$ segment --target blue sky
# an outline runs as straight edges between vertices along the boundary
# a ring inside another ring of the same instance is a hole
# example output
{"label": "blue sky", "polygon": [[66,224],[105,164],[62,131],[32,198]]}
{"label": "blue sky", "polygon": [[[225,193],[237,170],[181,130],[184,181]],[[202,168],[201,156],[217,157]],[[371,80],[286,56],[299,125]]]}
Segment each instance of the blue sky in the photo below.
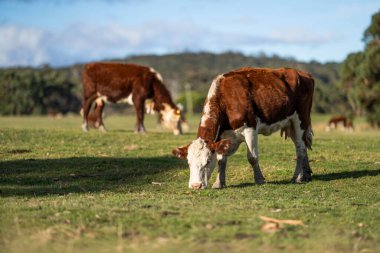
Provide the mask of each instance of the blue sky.
{"label": "blue sky", "polygon": [[0,0],[0,66],[37,66],[47,63],[53,66],[62,66],[76,63],[141,54],[162,54],[186,51],[207,51],[214,52],[235,51],[250,55],[254,55],[263,52],[269,55],[274,54],[305,61],[316,60],[321,62],[332,61],[342,61],[348,53],[363,50],[362,33],[370,23],[371,15],[380,10],[380,1],[376,0],[271,0],[262,1],[250,0],[76,0]]}

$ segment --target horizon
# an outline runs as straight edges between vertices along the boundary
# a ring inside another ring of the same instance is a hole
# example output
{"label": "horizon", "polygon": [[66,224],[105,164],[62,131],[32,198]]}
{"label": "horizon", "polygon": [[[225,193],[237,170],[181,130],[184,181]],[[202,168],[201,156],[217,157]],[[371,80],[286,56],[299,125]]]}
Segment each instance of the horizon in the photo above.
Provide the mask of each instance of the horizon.
{"label": "horizon", "polygon": [[275,56],[307,63],[314,61],[321,63],[341,63],[348,54],[364,49],[364,44],[361,40],[365,29],[369,26],[371,17],[380,7],[380,2],[372,0],[357,1],[353,0],[343,1],[339,0],[314,2],[310,1],[292,0],[286,3],[273,1],[265,3],[245,0],[237,2],[228,0],[214,1],[210,0],[202,1],[146,0],[142,1],[124,0],[100,0],[89,2],[81,0],[57,0],[53,1],[35,0],[2,0],[0,4],[1,13],[0,20],[0,67],[38,67],[46,64],[52,67],[61,67],[108,59],[123,59],[135,56],[157,55],[157,56],[186,53],[207,53],[220,54],[231,52],[256,57],[263,54],[267,57]]}
{"label": "horizon", "polygon": [[298,60],[293,57],[289,56],[280,56],[276,54],[269,55],[264,52],[259,52],[256,54],[244,54],[243,52],[233,51],[227,51],[215,53],[216,52],[200,51],[196,52],[190,51],[184,51],[180,52],[175,52],[160,54],[149,53],[136,55],[129,55],[124,57],[116,58],[106,58],[97,60],[93,60],[78,62],[74,62],[70,64],[58,66],[54,66],[47,63],[43,63],[39,65],[31,66],[33,65],[4,66],[0,66],[0,69],[25,68],[33,68],[37,69],[46,67],[51,68],[57,69],[64,68],[68,68],[77,65],[84,65],[89,63],[98,62],[106,62],[121,61],[126,60],[127,62],[130,58],[149,57],[157,57],[174,56],[188,54],[198,55],[201,54],[211,54],[219,56],[225,54],[239,54],[245,57],[249,57],[258,58],[262,57],[267,58],[278,58],[285,61],[294,61],[298,63],[305,64],[310,64],[314,63],[323,65],[328,64],[340,64],[343,62],[334,61],[330,61],[322,62],[312,59],[308,61]]}

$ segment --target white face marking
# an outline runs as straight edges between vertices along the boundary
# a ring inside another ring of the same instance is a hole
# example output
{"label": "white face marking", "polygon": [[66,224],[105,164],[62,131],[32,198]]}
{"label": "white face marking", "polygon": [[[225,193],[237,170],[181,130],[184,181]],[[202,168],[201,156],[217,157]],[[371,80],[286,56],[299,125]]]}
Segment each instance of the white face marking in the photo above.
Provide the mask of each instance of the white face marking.
{"label": "white face marking", "polygon": [[150,68],[150,71],[156,75],[157,79],[159,79],[162,83],[163,81],[163,79],[160,73],[159,73],[155,70],[152,68]]}
{"label": "white face marking", "polygon": [[191,143],[188,149],[188,153],[187,158],[190,169],[189,189],[190,187],[191,189],[193,184],[201,184],[202,188],[206,188],[208,184],[208,180],[210,177],[213,169],[214,169],[216,161],[216,154],[210,150],[207,146],[206,142],[202,138],[198,138]]}
{"label": "white face marking", "polygon": [[203,114],[201,120],[201,124],[199,124],[203,127],[206,127],[206,122],[210,117],[211,108],[210,107],[210,101],[216,94],[217,89],[219,84],[220,79],[224,77],[221,75],[218,76],[218,77],[214,79],[209,89],[207,97],[207,101],[203,109]]}
{"label": "white face marking", "polygon": [[154,107],[154,103],[152,99],[146,99],[145,101],[145,105],[146,113],[149,114],[153,115],[155,114]]}
{"label": "white face marking", "polygon": [[173,131],[174,134],[176,135],[180,134],[179,124],[180,118],[180,114],[177,113],[176,109],[171,108],[168,104],[164,103],[164,109],[160,111],[160,113],[162,116],[162,124],[167,128]]}

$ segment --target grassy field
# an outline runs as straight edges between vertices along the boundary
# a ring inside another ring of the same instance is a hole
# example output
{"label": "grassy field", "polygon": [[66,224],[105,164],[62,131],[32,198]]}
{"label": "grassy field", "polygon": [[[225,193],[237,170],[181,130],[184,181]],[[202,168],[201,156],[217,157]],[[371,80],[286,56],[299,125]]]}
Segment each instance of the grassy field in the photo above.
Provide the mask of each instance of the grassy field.
{"label": "grassy field", "polygon": [[[295,151],[291,141],[279,138],[279,133],[269,137],[260,136],[259,144],[260,162],[267,184],[260,186],[253,184],[251,169],[245,157],[245,145],[229,160],[227,167],[227,188],[222,190],[191,191],[187,187],[189,173],[186,161],[178,160],[170,155],[174,147],[189,143],[195,136],[195,130],[199,117],[191,118],[192,132],[178,137],[158,129],[154,116],[146,119],[147,135],[137,135],[132,131],[135,120],[133,116],[111,116],[105,120],[109,133],[103,133],[93,130],[85,134],[80,130],[81,119],[75,116],[58,119],[39,117],[0,117],[0,252],[346,252],[380,252],[380,132],[367,128],[362,121],[357,122],[358,130],[352,133],[336,131],[330,132],[323,131],[327,116],[313,116],[315,135],[313,149],[309,154],[314,175],[312,183],[296,185],[289,183],[295,167]],[[292,225],[264,222],[260,216],[282,219],[300,220],[305,225]]]}

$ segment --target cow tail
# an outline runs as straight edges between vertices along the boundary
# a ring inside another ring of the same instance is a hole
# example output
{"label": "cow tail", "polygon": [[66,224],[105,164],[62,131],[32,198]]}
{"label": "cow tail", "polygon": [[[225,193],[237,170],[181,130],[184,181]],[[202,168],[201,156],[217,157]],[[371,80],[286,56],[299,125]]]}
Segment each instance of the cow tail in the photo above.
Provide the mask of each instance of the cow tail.
{"label": "cow tail", "polygon": [[309,125],[309,126],[305,132],[304,133],[304,137],[303,135],[304,142],[307,148],[311,150],[312,150],[312,143],[313,135],[314,135],[313,131],[311,127],[311,125]]}

